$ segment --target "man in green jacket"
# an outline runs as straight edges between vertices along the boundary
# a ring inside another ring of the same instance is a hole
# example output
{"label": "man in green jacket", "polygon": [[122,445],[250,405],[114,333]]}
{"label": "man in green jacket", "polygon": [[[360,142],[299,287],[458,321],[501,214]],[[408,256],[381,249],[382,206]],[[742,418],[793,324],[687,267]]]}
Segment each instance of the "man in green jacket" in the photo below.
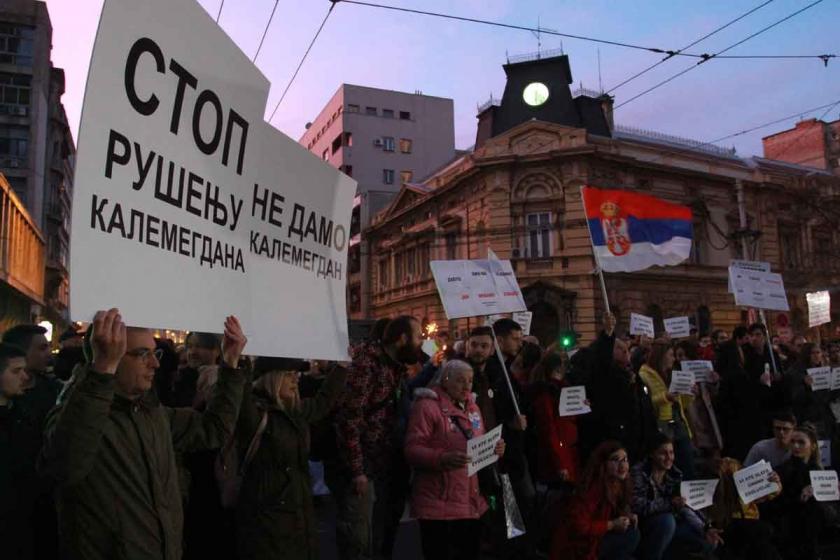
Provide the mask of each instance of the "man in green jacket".
{"label": "man in green jacket", "polygon": [[217,385],[205,412],[162,406],[150,390],[158,362],[154,338],[148,329],[126,328],[117,309],[97,312],[92,325],[87,364],[79,367],[48,418],[40,468],[57,482],[60,536],[63,556],[73,560],[181,560],[183,514],[176,459],[176,453],[221,447],[233,431],[243,390],[244,374],[236,369],[247,340],[237,319],[228,316],[224,328],[223,360]]}

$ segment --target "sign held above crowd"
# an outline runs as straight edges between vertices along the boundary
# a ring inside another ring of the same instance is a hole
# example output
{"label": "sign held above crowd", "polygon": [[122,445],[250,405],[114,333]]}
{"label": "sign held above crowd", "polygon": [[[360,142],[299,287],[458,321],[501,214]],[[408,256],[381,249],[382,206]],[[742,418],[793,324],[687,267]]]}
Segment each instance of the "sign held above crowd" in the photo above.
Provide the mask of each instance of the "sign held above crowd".
{"label": "sign held above crowd", "polygon": [[71,318],[88,321],[98,309],[118,306],[129,325],[215,332],[228,314],[236,315],[246,327],[250,350],[259,355],[346,360],[348,340],[345,299],[347,247],[355,182],[326,164],[263,120],[270,83],[195,0],[107,0],[102,12],[88,77],[80,129],[73,204]]}
{"label": "sign held above crowd", "polygon": [[510,261],[491,259],[482,260],[431,261],[430,265],[447,318],[452,319],[491,315],[503,313],[528,311],[512,268]]}

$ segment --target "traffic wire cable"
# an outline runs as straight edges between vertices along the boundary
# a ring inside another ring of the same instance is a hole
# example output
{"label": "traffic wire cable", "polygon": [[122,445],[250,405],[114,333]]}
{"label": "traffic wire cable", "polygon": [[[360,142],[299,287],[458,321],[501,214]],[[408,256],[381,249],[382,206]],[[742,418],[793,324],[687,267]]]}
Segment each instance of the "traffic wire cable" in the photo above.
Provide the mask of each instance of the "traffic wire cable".
{"label": "traffic wire cable", "polygon": [[616,106],[616,110],[647,94],[665,85],[687,73],[693,70],[702,64],[720,56],[736,47],[798,15],[822,2],[824,0],[816,0],[810,4],[769,25],[741,40],[712,55],[703,55],[701,60],[695,64],[668,78]]}
{"label": "traffic wire cable", "polygon": [[338,0],[330,0],[331,4],[329,9],[317,30],[301,59],[294,73],[290,79],[269,118],[267,122],[271,122],[289,90],[294,82],[301,68],[323,29],[333,10],[338,3]]}
{"label": "traffic wire cable", "polygon": [[[762,8],[773,2],[775,0],[768,0],[755,7],[693,42],[680,49],[677,53],[681,53],[686,50],[696,45],[741,20]],[[620,83],[606,92],[608,94],[647,73],[670,59],[675,55],[669,55],[657,62]]]}
{"label": "traffic wire cable", "polygon": [[261,50],[268,31],[272,22],[275,12],[279,3],[279,0],[275,0],[275,2],[269,18],[264,29],[258,48],[253,57],[252,62],[255,63],[258,56]]}
{"label": "traffic wire cable", "polygon": [[221,1],[217,15],[215,22],[218,24],[222,11],[224,4],[224,0],[221,0]]}

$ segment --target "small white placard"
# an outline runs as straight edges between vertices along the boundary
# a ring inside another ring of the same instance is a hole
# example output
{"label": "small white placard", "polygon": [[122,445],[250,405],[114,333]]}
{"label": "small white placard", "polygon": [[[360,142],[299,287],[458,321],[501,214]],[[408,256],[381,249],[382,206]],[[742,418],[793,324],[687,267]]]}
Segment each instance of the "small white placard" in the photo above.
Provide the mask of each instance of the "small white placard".
{"label": "small white placard", "polygon": [[814,327],[831,322],[830,309],[830,295],[828,291],[822,291],[806,294],[809,314],[809,328]]}
{"label": "small white placard", "polygon": [[831,440],[819,440],[819,444],[820,460],[823,467],[827,467],[831,466]]}
{"label": "small white placard", "polygon": [[711,374],[714,368],[712,362],[707,360],[687,360],[680,363],[682,370],[691,372],[694,374],[696,383],[709,383],[709,374]]}
{"label": "small white placard", "polygon": [[500,425],[489,432],[481,436],[468,440],[467,445],[467,453],[471,461],[468,465],[468,476],[472,476],[485,467],[498,461],[498,456],[495,452],[496,443],[500,440],[502,432],[502,426]]}
{"label": "small white placard", "polygon": [[438,347],[436,343],[433,339],[425,339],[422,344],[421,350],[428,356],[433,357],[438,351]]}
{"label": "small white placard", "polygon": [[812,379],[811,391],[826,390],[830,390],[832,386],[832,369],[829,367],[819,367],[817,368],[808,368],[807,373]]}
{"label": "small white placard", "polygon": [[652,338],[655,336],[653,318],[639,314],[631,313],[630,320],[630,335],[646,335]]}
{"label": "small white placard", "polygon": [[831,390],[836,390],[840,389],[840,367],[832,368],[831,385]]}
{"label": "small white placard", "polygon": [[780,490],[778,485],[768,479],[772,472],[772,468],[765,459],[753,465],[742,469],[734,473],[734,479],[739,496],[744,504],[749,504],[756,500],[774,493]]}
{"label": "small white placard", "polygon": [[699,510],[708,507],[713,504],[714,495],[720,479],[710,479],[708,480],[699,480],[685,481],[681,482],[680,489],[681,495],[686,501],[687,506],[695,510]]}
{"label": "small white placard", "polygon": [[813,494],[816,501],[821,502],[837,501],[840,500],[840,486],[838,486],[838,476],[836,471],[830,470],[816,470],[810,472],[811,485],[813,490]]}
{"label": "small white placard", "polygon": [[525,311],[523,312],[517,312],[513,313],[512,318],[521,326],[524,337],[530,335],[530,331],[533,313],[529,311]]}
{"label": "small white placard", "polygon": [[689,371],[673,370],[671,373],[671,380],[669,392],[673,394],[680,394],[693,395],[692,389],[695,382],[695,374]]}
{"label": "small white placard", "polygon": [[689,337],[691,328],[688,316],[681,317],[665,318],[664,320],[664,328],[671,338],[682,338]]}
{"label": "small white placard", "polygon": [[585,403],[586,397],[585,386],[576,386],[572,387],[566,387],[562,388],[559,400],[559,416],[573,416],[591,413],[591,408]]}
{"label": "small white placard", "polygon": [[731,269],[734,268],[749,271],[771,272],[771,266],[769,262],[757,261],[735,260],[731,260],[729,265],[730,273],[728,288],[729,294],[734,292],[731,279]]}

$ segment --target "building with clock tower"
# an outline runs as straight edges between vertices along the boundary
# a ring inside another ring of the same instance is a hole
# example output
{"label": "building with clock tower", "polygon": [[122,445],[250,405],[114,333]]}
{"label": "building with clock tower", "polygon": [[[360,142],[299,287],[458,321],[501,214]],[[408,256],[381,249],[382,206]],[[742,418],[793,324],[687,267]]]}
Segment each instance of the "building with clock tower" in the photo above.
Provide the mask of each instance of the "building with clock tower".
{"label": "building with clock tower", "polygon": [[[568,56],[541,53],[512,60],[503,66],[507,81],[501,100],[492,100],[478,109],[475,148],[420,182],[407,182],[387,208],[375,216],[365,233],[369,246],[370,315],[375,318],[411,314],[426,322],[447,323],[429,265],[430,260],[484,259],[491,248],[500,258],[510,259],[529,309],[533,312],[532,333],[547,346],[568,330],[575,330],[584,344],[594,339],[604,309],[580,194],[581,186],[635,190],[693,208],[693,244],[690,258],[679,266],[605,275],[611,309],[618,316],[620,330],[627,330],[631,311],[654,317],[657,333],[663,330],[663,318],[685,316],[704,334],[717,327],[728,330],[746,321],[746,310],[736,307],[726,285],[729,260],[741,256],[741,238],[746,238],[752,259],[770,262],[773,271],[783,273],[791,312],[767,314],[772,325],[790,324],[797,333],[807,330],[807,293],[840,284],[840,237],[836,229],[814,205],[840,213],[840,179],[827,170],[754,156],[741,156],[732,149],[613,123],[612,98],[595,91],[571,91],[572,75]],[[447,331],[461,337],[484,318],[450,320]],[[824,337],[840,334],[840,298],[834,298],[833,323],[822,327]],[[747,210],[747,229],[740,227],[736,198],[742,194]]]}

